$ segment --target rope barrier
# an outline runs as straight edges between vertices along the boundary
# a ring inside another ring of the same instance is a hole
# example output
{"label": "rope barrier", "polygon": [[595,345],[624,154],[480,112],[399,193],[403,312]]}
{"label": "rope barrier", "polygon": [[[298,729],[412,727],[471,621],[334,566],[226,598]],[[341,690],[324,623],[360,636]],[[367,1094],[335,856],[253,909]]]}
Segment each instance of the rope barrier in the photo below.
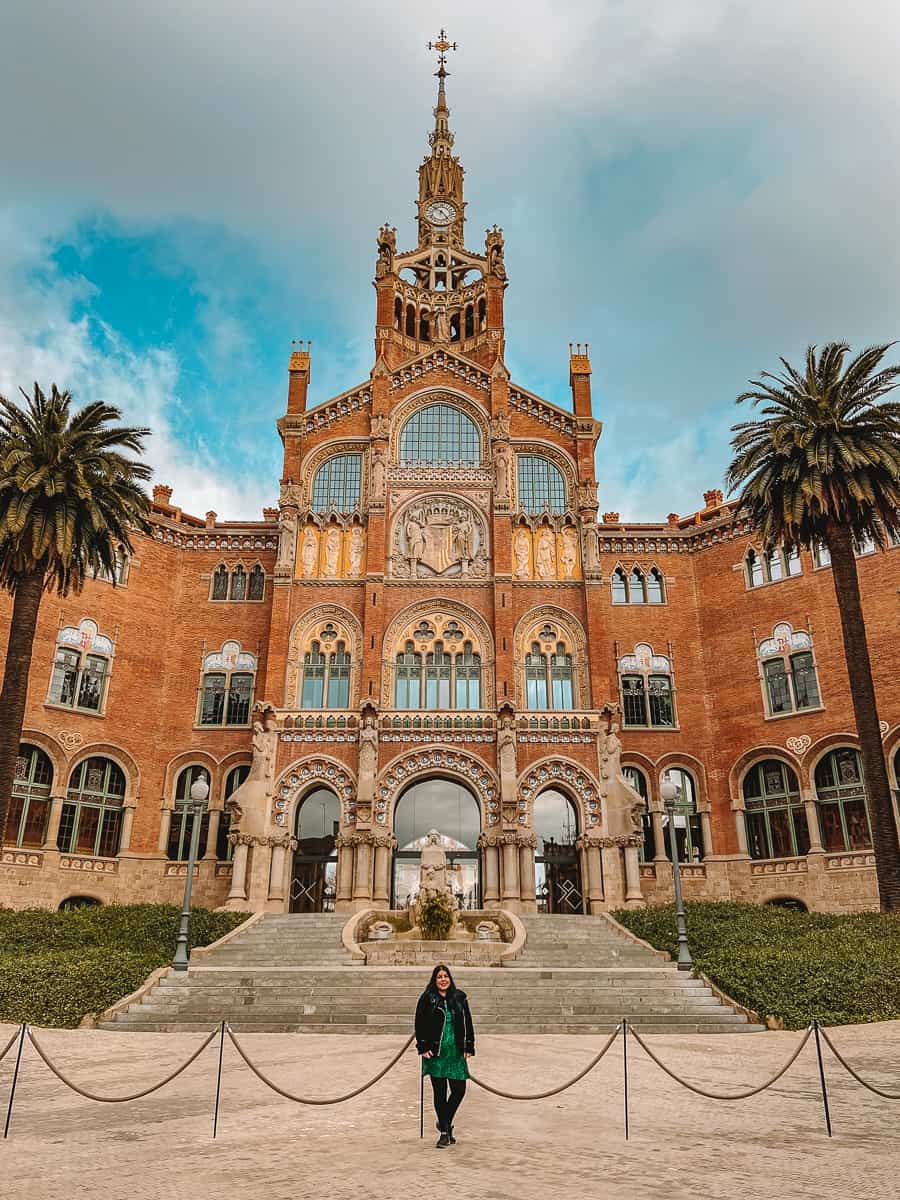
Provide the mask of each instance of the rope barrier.
{"label": "rope barrier", "polygon": [[20,1036],[21,1032],[21,1026],[14,1033],[0,1053],[0,1061],[2,1061]]}
{"label": "rope barrier", "polygon": [[173,1080],[190,1066],[213,1040],[219,1031],[218,1026],[208,1036],[199,1047],[184,1063],[158,1083],[135,1093],[123,1096],[105,1096],[90,1092],[74,1083],[53,1063],[37,1041],[31,1029],[27,1029],[27,1036],[40,1057],[51,1072],[73,1091],[88,1099],[103,1103],[121,1103],[139,1099],[160,1089]]}
{"label": "rope barrier", "polygon": [[699,1087],[682,1078],[670,1068],[664,1064],[641,1037],[632,1024],[628,1028],[638,1043],[656,1065],[674,1080],[687,1089],[703,1097],[714,1100],[731,1101],[747,1099],[767,1089],[780,1079],[794,1063],[812,1035],[813,1027],[809,1025],[798,1046],[784,1065],[777,1073],[760,1086],[737,1093],[717,1093]]}
{"label": "rope barrier", "polygon": [[490,1093],[506,1099],[521,1101],[544,1099],[556,1095],[577,1083],[591,1071],[603,1058],[621,1032],[622,1027],[620,1023],[597,1055],[577,1074],[570,1080],[557,1087],[536,1094],[520,1094],[508,1092],[494,1087],[482,1081],[470,1073],[470,1078],[473,1083]]}
{"label": "rope barrier", "polygon": [[851,1076],[862,1086],[871,1092],[883,1098],[891,1100],[900,1100],[900,1093],[892,1093],[879,1088],[863,1079],[858,1073],[846,1060],[834,1044],[825,1028],[820,1026],[819,1029],[821,1036],[838,1061]]}
{"label": "rope barrier", "polygon": [[324,1106],[341,1103],[351,1099],[364,1092],[382,1079],[396,1064],[414,1041],[415,1035],[410,1035],[393,1059],[376,1075],[368,1082],[349,1092],[333,1098],[308,1098],[295,1095],[280,1087],[271,1080],[258,1068],[253,1064],[245,1051],[238,1041],[230,1026],[225,1027],[231,1041],[240,1056],[252,1072],[271,1089],[283,1097],[294,1102],[307,1105]]}

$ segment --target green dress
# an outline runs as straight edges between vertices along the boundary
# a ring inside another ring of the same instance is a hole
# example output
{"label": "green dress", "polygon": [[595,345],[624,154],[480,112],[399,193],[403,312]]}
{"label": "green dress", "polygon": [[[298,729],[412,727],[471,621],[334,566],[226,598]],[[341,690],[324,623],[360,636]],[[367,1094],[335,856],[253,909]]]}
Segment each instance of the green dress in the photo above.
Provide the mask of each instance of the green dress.
{"label": "green dress", "polygon": [[464,1080],[469,1078],[469,1074],[466,1059],[457,1046],[454,1029],[454,1015],[447,1010],[446,1001],[443,1001],[446,1017],[439,1055],[430,1059],[423,1059],[423,1070],[425,1074],[439,1077]]}

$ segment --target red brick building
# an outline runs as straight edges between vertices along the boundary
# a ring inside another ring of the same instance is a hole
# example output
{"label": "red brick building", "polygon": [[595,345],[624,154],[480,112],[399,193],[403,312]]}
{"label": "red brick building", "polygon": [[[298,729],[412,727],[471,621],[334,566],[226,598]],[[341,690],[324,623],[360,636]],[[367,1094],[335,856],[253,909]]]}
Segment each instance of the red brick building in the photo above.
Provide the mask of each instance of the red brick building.
{"label": "red brick building", "polygon": [[[441,66],[430,151],[419,168],[417,247],[400,253],[391,227],[378,235],[374,364],[369,378],[325,403],[309,408],[310,352],[302,342],[290,354],[287,409],[276,424],[285,449],[280,504],[256,523],[192,517],[173,504],[170,488],[154,488],[153,536],[138,537],[118,587],[97,578],[78,596],[45,599],[35,647],[22,749],[0,868],[0,904],[56,906],[77,896],[104,902],[179,899],[191,827],[190,784],[200,774],[209,784],[194,896],[198,902],[275,910],[405,904],[416,885],[419,846],[432,827],[442,835],[461,903],[572,912],[669,898],[668,823],[659,794],[664,779],[676,787],[675,829],[687,896],[799,901],[822,910],[851,910],[877,902],[865,800],[830,568],[822,555],[767,556],[718,491],[707,491],[702,511],[634,526],[598,509],[595,451],[602,424],[593,416],[588,348],[570,349],[571,412],[554,406],[512,380],[504,364],[506,270],[502,229],[488,230],[482,253],[466,249],[463,170],[453,151]],[[859,567],[891,781],[900,775],[899,549],[861,548]]]}

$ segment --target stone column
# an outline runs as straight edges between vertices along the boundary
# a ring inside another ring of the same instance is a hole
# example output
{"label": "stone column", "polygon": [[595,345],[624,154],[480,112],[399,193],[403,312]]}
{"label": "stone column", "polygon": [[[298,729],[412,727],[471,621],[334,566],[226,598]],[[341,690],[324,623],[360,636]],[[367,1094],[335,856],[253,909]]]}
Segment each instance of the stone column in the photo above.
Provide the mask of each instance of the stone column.
{"label": "stone column", "polygon": [[742,807],[734,810],[736,830],[739,854],[749,858],[749,847],[747,833],[745,810]]}
{"label": "stone column", "polygon": [[604,839],[600,853],[602,864],[603,895],[608,907],[613,908],[624,902],[626,893],[621,850],[619,845],[609,843],[608,839]]}
{"label": "stone column", "polygon": [[64,796],[52,796],[50,802],[50,807],[46,834],[41,847],[45,850],[57,850],[57,845],[62,808],[65,798]]}
{"label": "stone column", "polygon": [[518,853],[515,834],[511,834],[504,837],[502,854],[502,906],[508,908],[512,911],[518,911],[520,892],[518,864]]}
{"label": "stone column", "polygon": [[268,891],[268,902],[284,902],[284,880],[287,844],[290,839],[286,836],[280,840],[273,840]]}
{"label": "stone column", "polygon": [[226,902],[226,907],[237,909],[241,908],[241,903],[247,901],[246,881],[249,847],[247,840],[239,840],[234,844],[231,887]]}
{"label": "stone column", "polygon": [[161,809],[161,816],[158,843],[158,850],[161,855],[165,856],[167,852],[168,841],[173,811],[170,807]]}
{"label": "stone column", "polygon": [[370,902],[372,898],[372,872],[373,860],[371,838],[371,834],[365,830],[356,835],[352,899],[355,906],[361,906]]}
{"label": "stone column", "polygon": [[203,858],[205,860],[215,860],[217,857],[216,846],[220,819],[222,814],[220,810],[210,810],[208,828],[206,848]]}
{"label": "stone column", "polygon": [[591,839],[586,842],[582,838],[582,848],[583,858],[586,862],[586,877],[583,883],[588,903],[587,908],[589,913],[600,911],[604,896],[603,874],[601,852],[601,847],[598,841]]}
{"label": "stone column", "polygon": [[336,905],[340,905],[342,910],[349,905],[352,897],[353,859],[353,844],[349,836],[339,833],[336,840],[338,861],[337,866],[337,882]]}
{"label": "stone column", "polygon": [[536,838],[534,834],[520,833],[518,838],[519,856],[520,903],[521,911],[528,913],[536,913],[536,891],[535,856]]}
{"label": "stone column", "polygon": [[824,854],[825,850],[822,842],[815,797],[804,789],[801,793],[803,799],[810,844],[809,854]]}
{"label": "stone column", "polygon": [[499,874],[499,850],[494,838],[483,835],[479,838],[479,847],[482,853],[484,876],[482,891],[482,902],[484,907],[499,904],[500,897]]}
{"label": "stone column", "polygon": [[391,871],[392,852],[396,841],[390,836],[377,837],[375,849],[373,903],[378,906],[387,908],[390,902],[391,881],[390,877]]}
{"label": "stone column", "polygon": [[704,810],[700,813],[703,844],[703,851],[704,857],[711,855],[713,851],[712,831],[710,814],[708,810]]}
{"label": "stone column", "polygon": [[655,847],[654,859],[654,863],[660,862],[664,863],[668,861],[668,855],[666,845],[666,832],[662,822],[663,813],[659,810],[655,809],[651,811],[651,821],[653,830]]}
{"label": "stone column", "polygon": [[640,875],[640,865],[638,847],[634,845],[629,845],[624,848],[626,887],[626,906],[635,907],[640,907],[644,905],[644,900],[641,888]]}

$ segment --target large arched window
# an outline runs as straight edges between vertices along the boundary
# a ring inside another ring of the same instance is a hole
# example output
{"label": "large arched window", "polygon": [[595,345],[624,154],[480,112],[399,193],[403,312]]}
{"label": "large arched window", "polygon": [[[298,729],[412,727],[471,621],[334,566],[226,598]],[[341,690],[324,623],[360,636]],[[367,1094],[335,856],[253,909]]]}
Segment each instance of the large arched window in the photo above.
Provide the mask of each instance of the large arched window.
{"label": "large arched window", "polygon": [[343,640],[337,641],[333,648],[324,650],[319,640],[314,640],[304,655],[301,701],[302,708],[346,709],[349,705],[351,658]]}
{"label": "large arched window", "polygon": [[60,630],[47,703],[94,712],[103,712],[113,651],[113,643],[108,637],[100,635],[96,622],[85,618],[77,627],[67,627]]}
{"label": "large arched window", "polygon": [[638,726],[660,728],[675,728],[675,718],[671,660],[666,656],[654,654],[651,646],[642,642],[636,646],[633,653],[619,658],[619,667],[622,701],[623,722],[624,726]]}
{"label": "large arched window", "polygon": [[249,725],[257,663],[255,655],[242,651],[239,642],[227,641],[219,651],[205,657],[199,706],[199,724],[205,726],[228,726]]}
{"label": "large arched window", "polygon": [[314,477],[311,492],[311,509],[318,511],[330,511],[333,507],[337,512],[348,513],[353,511],[359,506],[361,489],[362,454],[348,454],[336,455],[326,460],[317,470]]}
{"label": "large arched window", "polygon": [[225,780],[223,799],[223,810],[220,814],[216,837],[216,858],[223,861],[230,860],[233,855],[233,847],[229,839],[231,816],[228,806],[228,802],[234,793],[248,777],[250,769],[250,764],[240,764],[229,771]]}
{"label": "large arched window", "polygon": [[561,470],[549,459],[541,456],[529,455],[517,455],[518,504],[520,509],[530,513],[539,513],[545,510],[555,514],[560,514],[566,511],[566,492],[564,479]]}
{"label": "large arched window", "polygon": [[[702,861],[704,855],[704,848],[701,819],[697,807],[695,782],[692,774],[686,769],[679,767],[673,767],[662,771],[661,782],[671,782],[676,788],[674,821],[679,862],[689,863]],[[662,821],[664,832],[666,855],[671,859],[670,833],[668,827],[669,818],[664,808]]]}
{"label": "large arched window", "polygon": [[639,850],[640,861],[652,861],[656,853],[655,838],[652,820],[649,810],[647,778],[638,767],[630,765],[623,765],[622,773],[627,782],[638,792],[643,802],[643,807],[641,814],[643,837],[642,845]]}
{"label": "large arched window", "polygon": [[437,832],[448,861],[448,880],[460,907],[466,909],[479,908],[479,856],[477,846],[481,823],[478,804],[473,794],[463,785],[447,779],[429,779],[414,784],[403,793],[397,803],[394,815],[394,830],[398,847],[394,857],[392,906],[404,907],[414,898],[419,886],[420,855],[427,836],[433,830]]}
{"label": "large arched window", "polygon": [[537,908],[539,912],[554,913],[580,913],[584,911],[584,903],[579,856],[576,844],[578,821],[575,807],[570,799],[560,791],[549,789],[537,796],[534,803],[533,823],[537,839],[535,854],[535,880]]}
{"label": "large arched window", "polygon": [[116,857],[119,849],[126,782],[124,774],[117,764],[105,757],[90,757],[76,766],[70,777],[66,799],[62,806],[57,845],[61,852],[104,857]]}
{"label": "large arched window", "polygon": [[482,708],[484,694],[483,663],[481,639],[483,634],[461,614],[452,615],[438,610],[415,616],[404,625],[391,629],[388,634],[396,648],[393,660],[393,694],[395,708],[405,710],[469,710]]}
{"label": "large arched window", "polygon": [[[167,856],[171,861],[184,861],[188,859],[195,817],[190,792],[192,784],[199,779],[204,780],[208,787],[210,782],[208,771],[202,765],[196,764],[184,768],[178,775],[175,794],[175,808],[171,811]],[[209,815],[207,799],[201,819],[198,843],[197,857],[201,858],[205,854],[208,835]]]}
{"label": "large arched window", "polygon": [[810,844],[805,809],[801,797],[797,775],[791,767],[777,759],[767,759],[752,766],[743,780],[743,790],[748,846],[751,858],[758,859],[793,857],[807,854]]}
{"label": "large arched window", "polygon": [[11,846],[37,848],[43,844],[46,833],[53,776],[52,764],[49,756],[36,746],[21,744],[16,761],[12,794],[8,810],[4,842]]}
{"label": "large arched window", "polygon": [[525,670],[526,692],[526,707],[530,710],[570,710],[576,707],[574,699],[573,657],[564,642],[557,642],[554,650],[547,648],[534,641],[526,657]]}
{"label": "large arched window", "polygon": [[815,769],[815,780],[817,807],[823,845],[826,851],[835,852],[869,849],[872,844],[867,807],[866,791],[859,754],[854,748],[845,747],[828,752]]}
{"label": "large arched window", "polygon": [[435,404],[418,411],[406,422],[400,434],[399,461],[403,464],[425,464],[439,466],[478,466],[481,461],[481,443],[478,430],[474,422],[461,411],[446,404]]}

